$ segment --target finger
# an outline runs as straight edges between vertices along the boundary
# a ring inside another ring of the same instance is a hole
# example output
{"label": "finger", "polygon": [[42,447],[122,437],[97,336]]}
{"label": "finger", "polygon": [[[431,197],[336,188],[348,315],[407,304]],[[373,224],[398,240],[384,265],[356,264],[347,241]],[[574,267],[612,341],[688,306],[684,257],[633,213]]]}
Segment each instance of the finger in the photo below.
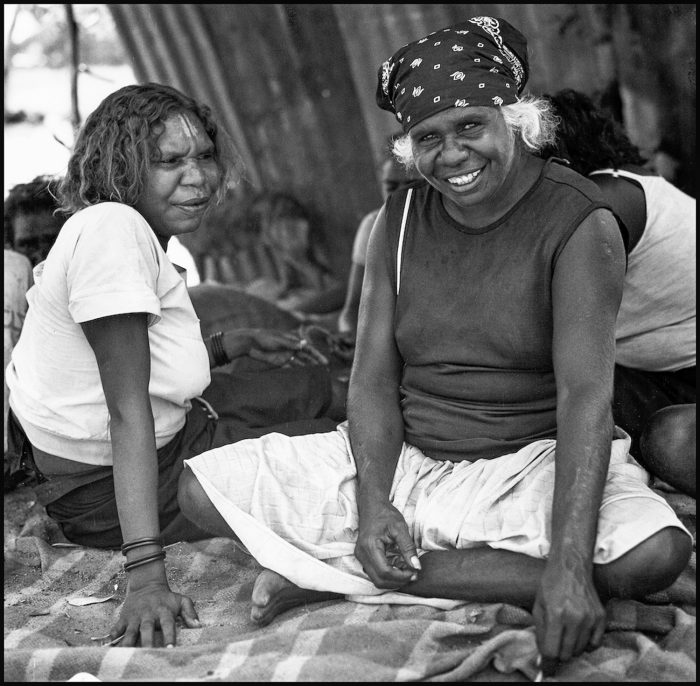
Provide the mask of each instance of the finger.
{"label": "finger", "polygon": [[596,619],[591,634],[591,638],[588,645],[588,649],[596,649],[601,645],[606,627],[606,618],[604,613],[602,616]]}
{"label": "finger", "polygon": [[376,540],[369,550],[369,564],[376,577],[372,577],[370,570],[366,570],[375,585],[381,588],[386,587],[397,587],[405,584],[409,582],[415,573],[415,570],[403,570],[392,567],[388,561],[384,544],[381,540]]}
{"label": "finger", "polygon": [[559,619],[553,617],[537,603],[533,609],[533,617],[535,621],[537,641],[542,658],[542,671],[545,676],[553,676],[558,665],[558,659],[561,640],[561,632],[562,628]]}
{"label": "finger", "polygon": [[390,540],[387,546],[387,551],[398,551],[401,555],[406,566],[415,572],[421,570],[421,564],[417,555],[417,551],[416,547],[405,520],[402,516],[390,523],[388,529],[388,533]]}
{"label": "finger", "polygon": [[[572,623],[565,625],[563,629],[558,657],[561,662],[567,662],[576,654],[580,653],[588,642],[590,635],[585,626],[574,620]],[[583,643],[581,650],[577,653],[576,650],[581,643]]]}
{"label": "finger", "polygon": [[318,358],[310,354],[306,351],[301,352],[297,354],[297,358],[302,362],[304,366],[324,366],[319,360]]}
{"label": "finger", "polygon": [[395,541],[407,566],[415,571],[421,570],[421,564],[417,555],[417,550],[414,542],[408,530],[407,526],[405,526],[399,528],[395,535]]}
{"label": "finger", "polygon": [[140,627],[140,632],[141,646],[148,648],[154,647],[154,632],[155,624],[154,620],[149,618],[150,619],[142,619]]}
{"label": "finger", "polygon": [[310,344],[303,350],[306,352],[314,359],[318,362],[323,365],[329,365],[329,359],[322,353],[316,348]]}
{"label": "finger", "polygon": [[109,633],[109,637],[110,641],[116,640],[117,638],[122,637],[126,630],[128,624],[124,620],[120,618],[110,629]]}
{"label": "finger", "polygon": [[176,643],[176,626],[174,618],[171,612],[165,607],[159,614],[160,631],[161,630],[165,647],[174,647]]}
{"label": "finger", "polygon": [[135,646],[139,636],[139,627],[138,623],[134,622],[129,624],[126,628],[124,635],[120,643],[120,647],[133,647]]}
{"label": "finger", "polygon": [[202,625],[195,608],[193,601],[188,596],[183,596],[181,602],[180,615],[188,628],[201,628]]}
{"label": "finger", "polygon": [[576,656],[581,655],[590,645],[595,627],[596,623],[596,618],[590,615],[585,618],[573,647],[573,655]]}
{"label": "finger", "polygon": [[542,672],[545,677],[553,677],[559,664],[558,660],[555,658],[546,657],[542,656]]}

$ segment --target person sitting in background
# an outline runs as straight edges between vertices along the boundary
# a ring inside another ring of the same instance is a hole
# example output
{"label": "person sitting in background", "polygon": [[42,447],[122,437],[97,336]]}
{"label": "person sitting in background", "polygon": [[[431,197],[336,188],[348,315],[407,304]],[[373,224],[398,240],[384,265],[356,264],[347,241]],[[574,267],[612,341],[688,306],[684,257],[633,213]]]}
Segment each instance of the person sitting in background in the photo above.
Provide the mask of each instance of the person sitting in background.
{"label": "person sitting in background", "polygon": [[66,218],[66,214],[59,211],[56,198],[60,177],[41,174],[28,183],[18,184],[11,188],[4,202],[4,218],[5,246],[10,248],[27,257],[33,266],[44,260],[53,245]]}
{"label": "person sitting in background", "polygon": [[309,212],[292,195],[277,192],[259,194],[250,207],[248,219],[255,231],[259,232],[262,241],[269,246],[276,261],[280,279],[274,281],[269,278],[257,279],[246,287],[247,292],[275,303],[278,307],[298,313],[303,320],[305,315],[326,314],[339,310],[343,303],[344,287],[331,273],[322,250],[322,237]]}
{"label": "person sitting in background", "polygon": [[[348,278],[344,305],[338,318],[337,327],[338,332],[354,342],[356,333],[361,292],[365,269],[367,246],[372,228],[381,208],[378,207],[367,214],[361,221],[356,232],[353,244],[350,270]],[[382,197],[385,202],[389,194],[405,186],[418,178],[413,171],[404,167],[388,149],[388,154],[381,167],[380,176]]]}
{"label": "person sitting in background", "polygon": [[625,268],[624,246],[617,223],[594,182],[536,152],[554,137],[548,102],[522,93],[528,76],[526,38],[502,18],[478,16],[405,45],[378,68],[378,106],[394,114],[405,132],[393,149],[425,178],[418,185],[390,194],[371,231],[348,400],[348,422],[331,432],[290,438],[274,435],[221,447],[188,460],[180,478],[179,499],[186,516],[206,530],[253,547],[263,568],[252,591],[252,619],[264,624],[287,607],[340,594],[379,595],[390,589],[421,597],[516,604],[531,610],[544,674],[588,648],[600,646],[606,624],[605,602],[612,598],[644,597],[669,586],[688,565],[694,540],[667,502],[648,487],[648,475],[629,454],[630,436],[613,424],[611,405],[614,365],[614,330]]}
{"label": "person sitting in background", "polygon": [[[3,371],[8,367],[12,352],[20,334],[27,309],[26,293],[32,284],[32,265],[27,257],[14,250],[4,247],[4,358]],[[18,461],[9,454],[7,424],[9,409],[9,390],[3,374],[4,396],[4,476],[3,480],[4,492],[14,489],[26,476],[19,466]]]}
{"label": "person sitting in background", "polygon": [[[237,156],[226,134],[217,124],[209,108],[169,86],[149,83],[127,86],[108,95],[88,117],[78,135],[58,192],[61,209],[70,215],[45,260],[35,268],[35,283],[27,294],[28,311],[6,372],[9,390],[8,451],[37,476],[36,497],[69,541],[88,546],[123,550],[128,580],[127,597],[110,634],[113,639],[124,633],[121,646],[153,646],[158,629],[165,645],[175,645],[178,615],[191,627],[197,622],[192,600],[169,589],[162,545],[207,536],[182,515],[176,499],[177,483],[184,459],[211,447],[263,432],[255,427],[274,425],[283,433],[337,425],[324,414],[332,400],[330,376],[306,341],[293,333],[247,328],[216,332],[204,339],[181,272],[165,254],[170,238],[197,230],[205,212],[237,178]],[[243,378],[213,371],[239,357],[253,354],[281,366],[277,374]]]}
{"label": "person sitting in background", "polygon": [[613,408],[614,419],[632,438],[631,452],[649,471],[674,487],[695,497],[696,488],[696,200],[678,189],[657,173],[648,169],[643,158],[617,121],[585,94],[571,89],[564,89],[548,97],[560,122],[555,145],[543,151],[543,155],[563,158],[576,171],[588,177],[597,184],[616,216],[626,239],[628,261],[616,326],[616,357]]}
{"label": "person sitting in background", "polygon": [[[39,175],[31,181],[13,186],[4,201],[4,371],[8,366],[12,351],[19,337],[27,309],[26,293],[33,283],[32,268],[44,260],[55,241],[66,215],[57,211],[57,203],[55,197],[60,178],[49,175]],[[4,399],[4,490],[12,490],[28,476],[8,451],[7,424],[9,409],[9,390],[3,373]]]}

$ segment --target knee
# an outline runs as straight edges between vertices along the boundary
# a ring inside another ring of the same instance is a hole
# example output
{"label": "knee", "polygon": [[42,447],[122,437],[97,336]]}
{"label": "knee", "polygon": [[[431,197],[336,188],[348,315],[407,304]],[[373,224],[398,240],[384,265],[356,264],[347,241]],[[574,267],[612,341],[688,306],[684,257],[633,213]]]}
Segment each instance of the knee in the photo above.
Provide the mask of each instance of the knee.
{"label": "knee", "polygon": [[187,518],[191,521],[196,522],[198,513],[200,512],[204,503],[210,503],[202,487],[192,470],[186,467],[182,472],[179,478],[178,485],[177,498],[180,509]]}
{"label": "knee", "polygon": [[674,582],[686,567],[692,553],[692,541],[686,533],[676,527],[666,527],[644,541],[620,558],[600,568],[603,594],[609,597],[628,598],[640,598],[667,588]]}
{"label": "knee", "polygon": [[663,408],[654,413],[647,423],[640,438],[640,447],[643,458],[652,463],[662,462],[668,459],[678,459],[679,456],[694,455],[696,443],[696,427],[695,404],[676,405]]}

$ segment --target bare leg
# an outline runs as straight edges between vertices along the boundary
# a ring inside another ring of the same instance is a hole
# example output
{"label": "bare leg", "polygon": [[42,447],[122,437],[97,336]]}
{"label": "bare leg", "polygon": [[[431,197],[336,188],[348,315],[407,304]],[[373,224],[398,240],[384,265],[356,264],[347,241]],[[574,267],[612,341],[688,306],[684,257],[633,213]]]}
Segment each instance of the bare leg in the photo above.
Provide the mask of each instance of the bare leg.
{"label": "bare leg", "polygon": [[205,532],[210,536],[217,536],[231,538],[238,541],[233,531],[228,525],[217,509],[212,503],[191,469],[185,467],[179,479],[178,488],[178,503],[184,517],[199,529]]}
{"label": "bare leg", "polygon": [[201,529],[190,521],[180,512],[161,532],[164,545],[168,545],[182,541],[197,541],[212,537],[212,533]]}
{"label": "bare leg", "polygon": [[251,619],[261,625],[266,625],[279,614],[300,605],[327,600],[342,599],[343,595],[338,593],[314,591],[300,588],[284,577],[273,571],[265,569],[260,573],[255,582],[252,594],[252,600]]}
{"label": "bare leg", "polygon": [[639,462],[650,472],[675,488],[691,496],[696,498],[696,404],[685,404],[666,407],[654,413],[647,423],[640,437],[640,453],[638,457]]}
{"label": "bare leg", "polygon": [[[262,625],[266,625],[279,614],[289,609],[303,604],[341,598],[340,594],[302,589],[275,572],[265,569],[260,573],[255,582],[252,594],[252,602],[251,619]],[[190,469],[186,468],[181,475],[178,487],[178,499],[181,509],[185,516],[195,522],[197,526],[213,535],[225,537],[238,541],[235,534],[209,499],[201,485]]]}
{"label": "bare leg", "polygon": [[[476,549],[429,552],[421,558],[423,569],[418,580],[403,587],[402,592],[425,597],[438,597],[469,600],[475,602],[504,602],[532,609],[546,561],[507,551],[481,548]],[[686,566],[692,550],[692,545],[687,535],[676,529],[667,528],[657,533],[617,560],[607,565],[595,565],[594,570],[594,581],[603,602],[612,597],[641,597],[670,586]],[[253,589],[251,618],[262,625],[267,624],[280,613],[302,604],[342,598],[340,594],[301,589],[282,576],[270,570],[264,570],[257,578]]]}
{"label": "bare leg", "polygon": [[[532,609],[546,561],[508,551],[481,548],[473,549],[428,552],[420,559],[423,569],[418,580],[403,587],[402,592],[425,597],[439,597],[482,602],[504,602]],[[687,565],[692,549],[692,543],[687,535],[675,528],[667,528],[658,532],[618,559],[608,564],[594,566],[594,582],[603,603],[612,597],[627,598],[640,598],[670,586]]]}

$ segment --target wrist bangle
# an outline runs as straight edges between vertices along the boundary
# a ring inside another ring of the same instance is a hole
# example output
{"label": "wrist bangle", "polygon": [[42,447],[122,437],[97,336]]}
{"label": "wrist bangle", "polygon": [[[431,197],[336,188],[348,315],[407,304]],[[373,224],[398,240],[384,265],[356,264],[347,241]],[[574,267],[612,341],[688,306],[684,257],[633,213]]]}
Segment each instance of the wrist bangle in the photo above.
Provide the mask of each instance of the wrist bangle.
{"label": "wrist bangle", "polygon": [[224,348],[223,343],[223,331],[218,331],[210,336],[212,354],[215,366],[221,366],[227,364],[231,361]]}
{"label": "wrist bangle", "polygon": [[122,554],[125,555],[129,551],[136,548],[145,546],[150,545],[157,545],[162,548],[162,537],[153,537],[151,538],[144,538],[135,540],[131,542],[122,544],[121,549]]}
{"label": "wrist bangle", "polygon": [[134,568],[147,564],[157,560],[164,560],[166,556],[166,552],[161,550],[160,552],[149,555],[130,562],[123,563],[123,568],[125,571],[129,571]]}

